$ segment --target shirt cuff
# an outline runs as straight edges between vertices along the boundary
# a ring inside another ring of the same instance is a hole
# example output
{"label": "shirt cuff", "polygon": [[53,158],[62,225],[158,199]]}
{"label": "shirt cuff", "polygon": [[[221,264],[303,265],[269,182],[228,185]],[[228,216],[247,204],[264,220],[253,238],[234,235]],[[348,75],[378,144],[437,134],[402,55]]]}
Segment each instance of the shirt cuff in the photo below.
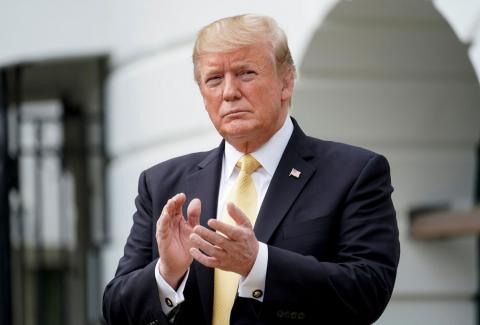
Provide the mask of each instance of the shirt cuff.
{"label": "shirt cuff", "polygon": [[186,274],[183,279],[176,291],[169,285],[159,272],[159,267],[160,259],[156,262],[155,271],[155,277],[158,289],[161,305],[162,310],[167,316],[174,308],[185,300],[183,293],[190,269],[188,269]]}
{"label": "shirt cuff", "polygon": [[251,298],[263,302],[267,269],[268,259],[268,247],[265,243],[259,242],[259,250],[254,264],[249,274],[245,277],[240,278],[238,293],[240,297]]}

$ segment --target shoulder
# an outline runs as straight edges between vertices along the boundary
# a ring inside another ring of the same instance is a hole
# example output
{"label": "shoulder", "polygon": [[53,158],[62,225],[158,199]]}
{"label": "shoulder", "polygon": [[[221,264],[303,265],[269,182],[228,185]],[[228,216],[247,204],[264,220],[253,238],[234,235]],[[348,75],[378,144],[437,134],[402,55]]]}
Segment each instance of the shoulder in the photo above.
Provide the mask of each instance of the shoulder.
{"label": "shoulder", "polygon": [[168,199],[174,194],[186,191],[189,177],[206,165],[220,160],[222,151],[220,147],[209,151],[193,153],[169,159],[148,168],[141,173],[139,179],[139,192],[143,191],[158,199],[164,197]]}
{"label": "shoulder", "polygon": [[369,159],[379,154],[371,150],[357,146],[339,142],[318,139],[310,136],[306,136],[305,139],[308,146],[311,151],[316,155],[320,155],[331,158],[342,159],[357,159],[362,160]]}
{"label": "shoulder", "polygon": [[292,118],[294,129],[290,143],[300,155],[308,160],[326,165],[333,164],[338,167],[343,168],[350,166],[357,166],[366,164],[370,159],[377,159],[387,161],[384,157],[370,150],[352,145],[338,142],[319,139],[305,134],[298,124],[296,120]]}
{"label": "shoulder", "polygon": [[210,155],[219,149],[215,149],[209,151],[192,153],[172,158],[152,166],[144,171],[145,176],[147,179],[151,178],[155,178],[161,176],[177,177],[184,174],[189,174],[197,170],[199,165]]}
{"label": "shoulder", "polygon": [[309,150],[312,154],[312,161],[322,168],[340,173],[348,173],[352,172],[355,174],[360,173],[364,168],[371,167],[382,170],[385,172],[389,172],[389,165],[387,159],[382,155],[368,149],[348,144],[338,142],[321,140],[319,139],[307,136],[306,141]]}

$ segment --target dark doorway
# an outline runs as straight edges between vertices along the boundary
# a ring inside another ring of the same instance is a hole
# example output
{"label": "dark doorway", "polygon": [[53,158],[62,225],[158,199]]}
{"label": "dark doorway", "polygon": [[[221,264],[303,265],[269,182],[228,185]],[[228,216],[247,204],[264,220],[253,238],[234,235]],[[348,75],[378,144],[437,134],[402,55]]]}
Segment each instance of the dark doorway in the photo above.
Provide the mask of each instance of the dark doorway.
{"label": "dark doorway", "polygon": [[105,215],[104,172],[106,163],[104,145],[103,108],[103,92],[106,61],[103,57],[84,58],[33,62],[7,67],[2,70],[4,83],[2,111],[5,117],[5,144],[0,161],[9,163],[5,167],[9,181],[0,204],[8,213],[2,216],[2,226],[8,224],[8,262],[10,272],[1,273],[2,281],[9,281],[11,288],[2,289],[2,294],[10,289],[10,311],[11,323],[15,325],[60,324],[100,324],[100,313],[101,290],[99,283],[100,267],[99,251],[105,239]]}

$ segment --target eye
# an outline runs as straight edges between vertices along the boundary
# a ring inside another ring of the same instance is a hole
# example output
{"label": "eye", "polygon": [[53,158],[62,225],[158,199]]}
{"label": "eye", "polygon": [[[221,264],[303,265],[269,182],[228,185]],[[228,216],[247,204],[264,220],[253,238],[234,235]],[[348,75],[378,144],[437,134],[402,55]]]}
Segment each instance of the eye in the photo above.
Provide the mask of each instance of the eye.
{"label": "eye", "polygon": [[206,77],[205,84],[209,87],[214,87],[220,84],[222,80],[222,77],[220,76],[212,76],[207,78]]}
{"label": "eye", "polygon": [[240,71],[239,76],[244,80],[250,80],[254,78],[257,74],[254,70],[245,70],[241,72]]}

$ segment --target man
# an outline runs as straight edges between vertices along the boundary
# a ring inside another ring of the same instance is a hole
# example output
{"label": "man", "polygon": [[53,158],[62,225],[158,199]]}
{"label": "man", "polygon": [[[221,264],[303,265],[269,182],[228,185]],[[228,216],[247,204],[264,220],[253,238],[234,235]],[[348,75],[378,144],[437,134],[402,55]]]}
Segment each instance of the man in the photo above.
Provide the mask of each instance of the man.
{"label": "man", "polygon": [[193,52],[194,73],[210,119],[224,140],[218,148],[208,152],[196,153],[166,161],[143,172],[140,177],[134,222],[115,276],[105,289],[103,311],[109,324],[311,324],[370,324],[378,318],[387,304],[393,289],[399,257],[398,231],[392,202],[389,169],[386,159],[370,151],[342,144],[323,141],[306,136],[288,113],[293,90],[295,69],[284,33],[271,18],[252,15],[224,18],[203,28],[199,33]]}

